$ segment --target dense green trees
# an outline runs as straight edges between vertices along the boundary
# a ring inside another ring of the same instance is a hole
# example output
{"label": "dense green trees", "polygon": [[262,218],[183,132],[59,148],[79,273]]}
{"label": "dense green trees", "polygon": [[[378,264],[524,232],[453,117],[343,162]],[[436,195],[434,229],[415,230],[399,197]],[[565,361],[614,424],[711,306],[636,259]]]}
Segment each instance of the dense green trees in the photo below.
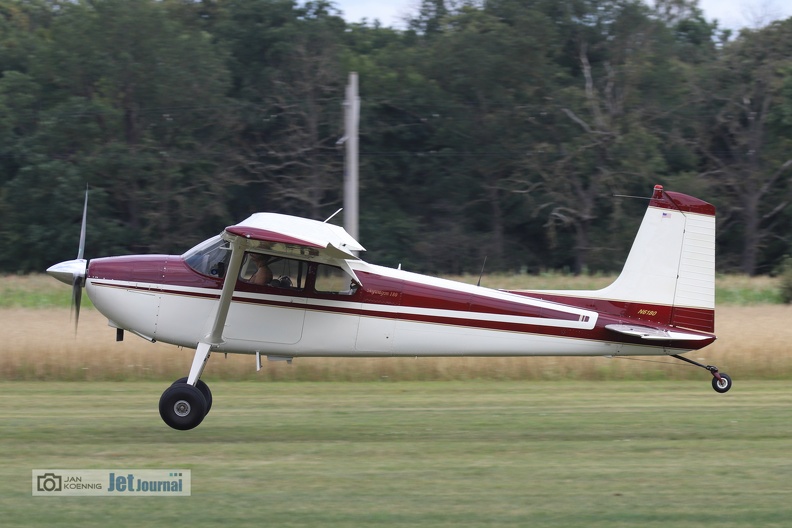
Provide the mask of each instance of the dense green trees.
{"label": "dense green trees", "polygon": [[[27,55],[28,65],[3,72],[0,88],[6,112],[19,117],[3,145],[6,169],[0,177],[3,187],[3,267],[7,269],[39,269],[43,263],[75,252],[72,222],[80,207],[74,200],[89,185],[91,189],[92,230],[89,253],[165,250],[184,244],[184,236],[211,219],[216,223],[226,221],[225,204],[230,194],[222,181],[225,176],[225,147],[219,148],[236,123],[228,117],[226,56],[207,34],[181,25],[170,17],[162,4],[143,0],[109,0],[89,3],[52,3],[52,18]],[[10,2],[18,10],[5,19],[21,26],[22,8],[39,10],[42,3]]]}
{"label": "dense green trees", "polygon": [[732,36],[704,18],[694,0],[569,0],[481,0],[475,1],[423,0],[404,30],[344,22],[332,1],[250,0],[0,0],[0,245],[0,271],[35,271],[75,254],[84,186],[92,188],[87,256],[149,251],[177,252],[255,211],[270,210],[324,219],[340,205],[343,173],[342,100],[348,71],[359,71],[361,96],[361,241],[369,250],[367,260],[425,272],[477,271],[486,256],[488,270],[616,270],[626,253],[646,202],[613,195],[647,195],[655,183],[703,197],[719,206],[719,267],[751,274],[771,271],[790,250],[792,148],[792,19]]}
{"label": "dense green trees", "polygon": [[774,259],[789,251],[786,233],[789,229],[789,179],[792,175],[792,140],[785,116],[790,106],[788,86],[792,80],[792,18],[755,32],[745,32],[738,43],[725,48],[718,62],[710,66],[708,78],[702,84],[709,94],[704,102],[709,108],[708,119],[700,121],[702,142],[699,150],[708,165],[707,176],[715,187],[724,213],[724,228],[737,235],[728,247],[731,258],[741,271],[752,274],[768,259]]}

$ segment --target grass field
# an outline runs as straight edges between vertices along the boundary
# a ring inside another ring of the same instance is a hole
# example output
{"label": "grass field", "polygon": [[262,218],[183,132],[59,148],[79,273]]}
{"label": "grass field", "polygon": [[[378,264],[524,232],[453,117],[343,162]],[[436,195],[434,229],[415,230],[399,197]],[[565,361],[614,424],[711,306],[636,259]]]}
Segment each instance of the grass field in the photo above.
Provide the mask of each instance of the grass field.
{"label": "grass field", "polygon": [[[717,365],[734,378],[735,388],[722,396],[711,390],[708,373],[673,360],[668,364],[589,358],[296,359],[293,364],[269,363],[257,374],[252,357],[213,355],[203,376],[214,392],[214,408],[200,427],[187,433],[170,430],[158,417],[157,402],[166,385],[188,372],[193,352],[129,336],[119,344],[102,316],[89,307],[83,311],[77,336],[69,319],[69,290],[44,276],[0,278],[0,331],[7,341],[0,355],[0,510],[2,527],[144,525],[323,527],[481,527],[488,526],[577,527],[783,527],[792,520],[792,410],[791,307],[775,303],[773,279],[726,281],[718,288],[717,343],[690,356]],[[31,497],[32,469],[127,469],[191,469],[192,497],[183,498]],[[598,288],[600,278],[552,277],[545,283],[502,282],[488,286],[511,288]]]}
{"label": "grass field", "polygon": [[[122,526],[145,525],[323,527],[447,527],[522,526],[561,527],[782,527],[792,519],[792,450],[792,394],[786,382],[744,382],[722,396],[700,382],[543,382],[267,383],[214,381],[209,377],[216,404],[202,425],[193,431],[177,432],[162,424],[155,408],[163,383],[78,383],[0,382],[1,449],[0,502],[3,526]],[[124,468],[191,469],[193,496],[186,498],[56,498],[31,496],[31,470],[42,468],[101,469]]]}

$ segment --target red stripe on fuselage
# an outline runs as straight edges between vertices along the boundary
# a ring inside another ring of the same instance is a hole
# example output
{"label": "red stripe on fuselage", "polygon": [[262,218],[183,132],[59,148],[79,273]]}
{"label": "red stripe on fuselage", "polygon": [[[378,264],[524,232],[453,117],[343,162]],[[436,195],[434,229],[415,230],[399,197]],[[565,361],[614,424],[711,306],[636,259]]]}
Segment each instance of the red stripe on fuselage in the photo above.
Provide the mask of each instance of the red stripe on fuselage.
{"label": "red stripe on fuselage", "polygon": [[[664,326],[684,328],[709,333],[714,332],[714,320],[715,314],[713,309],[684,307],[602,299],[573,297],[560,294],[548,294],[540,292],[533,292],[511,291],[513,293],[531,298],[547,300],[612,315],[617,317]],[[670,325],[673,319],[674,324]]]}
{"label": "red stripe on fuselage", "polygon": [[[662,348],[663,343],[649,343],[633,336],[617,335],[603,328],[607,324],[641,324],[642,319],[627,316],[626,303],[595,299],[584,299],[551,295],[530,295],[521,293],[525,297],[601,312],[596,327],[590,330],[553,325],[553,321],[578,322],[580,315],[546,306],[537,306],[436,286],[360,272],[364,285],[353,295],[321,294],[304,290],[267,287],[262,291],[247,283],[239,283],[233,301],[266,306],[296,308],[292,302],[274,300],[273,296],[299,297],[306,300],[305,310],[472,328],[612,342],[622,342]],[[201,275],[187,266],[179,256],[154,256],[116,257],[91,260],[87,275],[93,286],[122,288],[127,290],[156,291],[160,294],[219,300],[222,280]],[[546,319],[547,325],[483,319],[476,314]],[[674,342],[674,348],[699,349],[715,340],[711,338],[699,341]],[[441,311],[446,313],[415,313],[416,310]],[[238,293],[249,293],[257,296],[251,297]],[[384,312],[382,307],[393,307]]]}
{"label": "red stripe on fuselage", "polygon": [[[406,313],[396,308],[390,312],[368,309],[358,301],[336,299],[337,303],[332,306],[313,303],[309,300],[304,304],[296,305],[290,301],[234,296],[233,302],[280,308],[294,309],[298,308],[310,311],[420,323],[461,327],[466,328],[579,339],[626,343],[657,348],[670,345],[659,342],[649,342],[633,336],[615,334],[605,329],[605,324],[639,324],[640,322],[626,318],[600,317],[596,326],[592,329],[567,328],[552,325],[552,320],[548,320],[548,325],[481,319],[476,317],[476,312],[457,310],[458,316],[452,313],[446,314]],[[162,289],[157,291],[161,294],[208,299],[219,299],[219,294],[208,294],[200,292]],[[697,349],[712,343],[716,338],[709,336],[706,340],[674,341],[673,348]],[[129,290],[151,291],[151,288],[105,283],[95,280],[92,285],[102,287],[114,287]],[[282,295],[305,297],[293,291]],[[342,304],[355,305],[346,307]]]}

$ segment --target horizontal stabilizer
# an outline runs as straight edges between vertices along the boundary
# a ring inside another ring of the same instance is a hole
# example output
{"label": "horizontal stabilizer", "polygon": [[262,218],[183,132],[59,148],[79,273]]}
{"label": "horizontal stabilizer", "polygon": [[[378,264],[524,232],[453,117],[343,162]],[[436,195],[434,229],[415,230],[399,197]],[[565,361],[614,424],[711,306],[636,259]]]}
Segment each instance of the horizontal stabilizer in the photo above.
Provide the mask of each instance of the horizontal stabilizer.
{"label": "horizontal stabilizer", "polygon": [[635,325],[613,324],[605,326],[606,329],[622,334],[637,337],[647,340],[654,340],[659,341],[666,340],[670,341],[683,340],[700,340],[711,339],[711,337],[703,334],[698,334],[676,331],[671,331],[650,327]]}

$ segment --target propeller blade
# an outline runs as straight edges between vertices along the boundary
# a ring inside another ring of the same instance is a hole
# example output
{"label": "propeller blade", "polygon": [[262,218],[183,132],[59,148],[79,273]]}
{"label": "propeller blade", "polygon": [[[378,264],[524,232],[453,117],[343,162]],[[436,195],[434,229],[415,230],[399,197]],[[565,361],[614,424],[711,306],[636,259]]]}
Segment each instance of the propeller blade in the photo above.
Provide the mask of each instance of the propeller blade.
{"label": "propeller blade", "polygon": [[77,259],[83,259],[85,245],[86,235],[87,214],[88,196],[88,188],[86,185],[86,189],[84,203],[84,207],[81,226],[78,254]]}
{"label": "propeller blade", "polygon": [[83,287],[87,271],[87,260],[83,258],[85,246],[86,236],[88,193],[88,187],[86,186],[84,205],[81,225],[80,236],[77,259],[62,262],[52,266],[47,269],[47,273],[58,280],[72,286],[71,313],[71,317],[75,322],[75,335],[77,331],[79,319]]}
{"label": "propeller blade", "polygon": [[75,334],[77,333],[80,311],[82,295],[82,283],[84,276],[77,275],[75,274],[73,282],[72,295],[72,301],[71,316],[73,317],[75,325]]}
{"label": "propeller blade", "polygon": [[[83,268],[82,272],[75,272],[73,276],[72,297],[72,310],[74,314],[75,330],[75,335],[77,332],[81,305],[83,281],[86,273],[86,268]],[[88,196],[88,186],[86,185],[84,204],[81,226],[77,260],[83,260],[85,246],[86,236]]]}
{"label": "propeller blade", "polygon": [[85,277],[87,266],[87,261],[83,258],[86,238],[87,215],[88,195],[88,187],[86,188],[81,226],[77,259],[62,262],[54,265],[47,269],[47,273],[60,281],[75,287],[78,277],[81,285]]}

